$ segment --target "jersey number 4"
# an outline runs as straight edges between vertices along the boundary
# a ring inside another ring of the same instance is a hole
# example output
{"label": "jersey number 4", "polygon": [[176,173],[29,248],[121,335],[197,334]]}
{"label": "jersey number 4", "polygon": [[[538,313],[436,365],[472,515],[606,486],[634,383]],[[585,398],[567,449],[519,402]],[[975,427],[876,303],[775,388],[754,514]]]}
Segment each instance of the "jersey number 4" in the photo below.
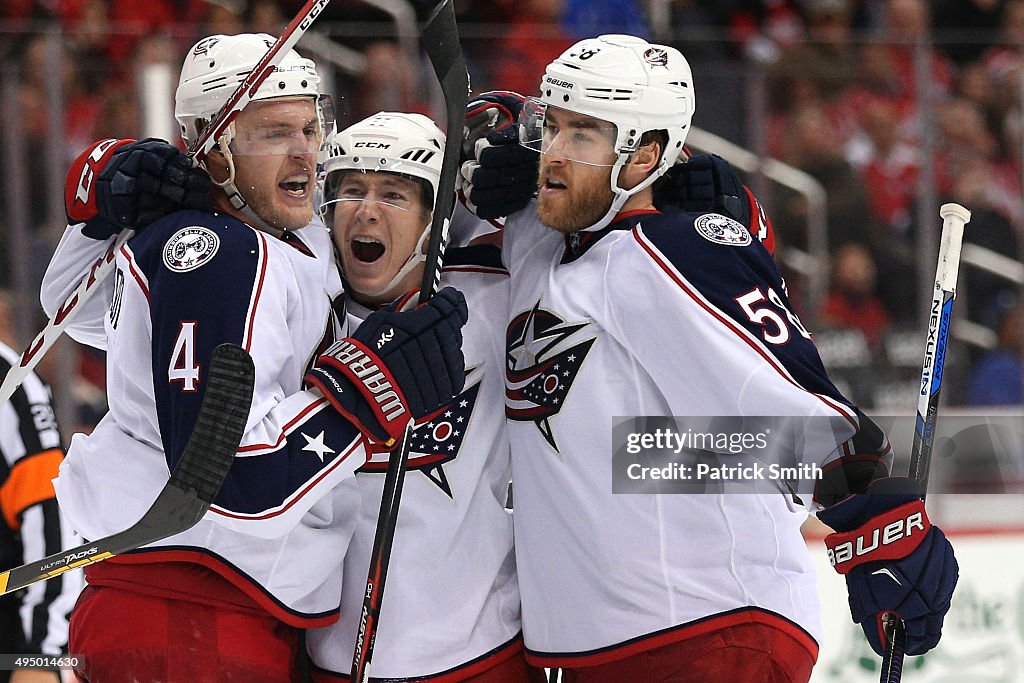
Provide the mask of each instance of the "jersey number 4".
{"label": "jersey number 4", "polygon": [[[811,339],[811,335],[796,315],[790,311],[776,291],[771,288],[767,288],[767,295],[759,288],[755,288],[735,299],[747,317],[750,321],[761,326],[764,340],[774,345],[786,344],[791,339],[790,324],[804,338]],[[770,305],[757,306],[768,301],[782,312],[789,321],[789,326],[781,315]]]}
{"label": "jersey number 4", "polygon": [[168,370],[168,379],[170,383],[182,381],[181,390],[185,392],[196,392],[200,373],[200,369],[195,360],[195,330],[197,325],[197,321],[181,321],[181,328],[175,341]]}

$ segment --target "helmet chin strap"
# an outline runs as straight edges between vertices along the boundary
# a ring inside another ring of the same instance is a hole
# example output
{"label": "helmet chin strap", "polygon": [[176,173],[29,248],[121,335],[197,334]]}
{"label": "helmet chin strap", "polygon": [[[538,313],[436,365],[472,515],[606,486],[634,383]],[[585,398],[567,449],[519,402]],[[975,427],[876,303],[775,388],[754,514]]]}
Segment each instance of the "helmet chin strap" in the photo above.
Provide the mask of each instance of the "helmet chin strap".
{"label": "helmet chin strap", "polygon": [[223,191],[232,207],[244,216],[248,224],[260,230],[279,237],[285,230],[272,226],[256,214],[247,203],[234,182],[236,170],[234,165],[233,156],[229,146],[234,136],[234,122],[232,122],[218,140],[219,149],[227,161],[228,175],[224,181],[217,181],[211,177],[211,181]]}
{"label": "helmet chin strap", "polygon": [[580,232],[593,232],[601,230],[608,226],[620,212],[622,208],[629,198],[651,185],[668,170],[667,160],[662,159],[657,168],[639,184],[628,190],[618,186],[618,179],[622,169],[631,154],[619,153],[610,175],[610,185],[615,196],[607,212],[602,218],[592,225],[582,229]]}
{"label": "helmet chin strap", "polygon": [[415,268],[426,260],[426,254],[423,248],[429,235],[429,229],[430,223],[428,222],[421,233],[416,245],[405,263],[388,283],[382,287],[372,292],[364,292],[365,296],[376,297],[381,296],[394,287]]}

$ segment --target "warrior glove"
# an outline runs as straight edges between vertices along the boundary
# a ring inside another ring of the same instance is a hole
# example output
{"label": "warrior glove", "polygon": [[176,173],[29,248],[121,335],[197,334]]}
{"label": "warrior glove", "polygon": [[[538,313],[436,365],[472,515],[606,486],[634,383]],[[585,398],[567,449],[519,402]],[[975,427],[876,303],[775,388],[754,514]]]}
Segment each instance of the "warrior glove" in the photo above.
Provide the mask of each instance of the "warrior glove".
{"label": "warrior glove", "polygon": [[211,183],[205,172],[193,167],[191,158],[173,146],[154,137],[140,141],[108,139],[97,142],[74,160],[66,176],[65,191],[65,207],[69,224],[86,223],[81,233],[94,239],[104,240],[124,229],[141,230],[163,216],[183,209],[212,210]]}
{"label": "warrior glove", "polygon": [[944,618],[949,609],[952,594],[958,578],[958,566],[951,546],[941,530],[930,523],[919,495],[914,492],[913,482],[906,478],[888,478],[875,481],[865,493],[853,495],[818,513],[819,519],[837,531],[825,538],[830,561],[836,570],[846,577],[852,619],[861,625],[872,648],[881,656],[886,642],[882,616],[889,611],[904,621],[906,629],[906,654],[924,654],[938,643]]}
{"label": "warrior glove", "polygon": [[462,149],[462,189],[468,208],[480,219],[492,219],[505,217],[525,207],[537,190],[539,154],[519,144],[517,123],[524,99],[522,95],[509,91],[491,91],[473,98],[467,105],[466,124]]}
{"label": "warrior glove", "polygon": [[468,319],[468,311],[464,296],[455,288],[444,288],[426,303],[409,311],[398,311],[399,301],[368,316],[352,335],[332,345],[305,375],[305,381],[320,390],[333,406],[359,429],[375,448],[392,449],[402,435],[409,420],[422,418],[448,403],[463,389],[465,372],[461,329]]}

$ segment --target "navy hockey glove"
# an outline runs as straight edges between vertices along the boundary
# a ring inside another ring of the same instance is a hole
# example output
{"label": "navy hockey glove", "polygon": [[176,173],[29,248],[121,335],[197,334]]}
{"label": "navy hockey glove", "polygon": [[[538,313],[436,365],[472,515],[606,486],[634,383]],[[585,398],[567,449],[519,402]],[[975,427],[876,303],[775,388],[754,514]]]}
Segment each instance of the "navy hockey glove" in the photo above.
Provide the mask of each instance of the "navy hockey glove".
{"label": "navy hockey glove", "polygon": [[771,224],[760,205],[729,163],[719,156],[710,154],[692,155],[687,161],[674,164],[665,175],[666,180],[655,185],[654,200],[656,207],[675,206],[687,212],[698,213],[715,212],[736,220],[744,226],[767,247],[770,253],[774,253],[774,236]]}
{"label": "navy hockey glove", "polygon": [[906,628],[906,653],[912,655],[922,654],[935,647],[940,638],[942,626],[958,577],[958,567],[951,545],[939,528],[931,525],[921,499],[914,491],[913,482],[906,478],[888,478],[875,481],[865,493],[854,495],[818,513],[819,519],[837,531],[825,538],[830,561],[839,573],[845,575],[852,618],[861,625],[872,648],[881,656],[886,641],[882,618],[885,612],[893,612],[904,621]]}
{"label": "navy hockey glove", "polygon": [[86,223],[82,231],[87,237],[104,240],[126,228],[140,230],[167,214],[184,209],[212,210],[210,178],[201,170],[193,168],[191,158],[172,145],[155,137],[140,141],[108,139],[97,142],[75,159],[67,173],[65,187],[65,207],[69,224]]}
{"label": "navy hockey glove", "polygon": [[462,189],[468,208],[481,219],[489,219],[505,217],[525,207],[537,190],[539,155],[534,151],[520,146],[518,138],[518,119],[524,99],[522,95],[509,91],[491,91],[473,98],[467,105],[466,125],[462,150]]}
{"label": "navy hockey glove", "polygon": [[463,389],[465,372],[461,329],[468,319],[468,311],[464,296],[455,288],[444,288],[425,304],[408,311],[397,311],[399,302],[370,314],[351,336],[332,345],[305,376],[306,383],[318,388],[337,410],[354,424],[373,444],[391,448],[402,435],[408,420],[421,418],[445,405]]}

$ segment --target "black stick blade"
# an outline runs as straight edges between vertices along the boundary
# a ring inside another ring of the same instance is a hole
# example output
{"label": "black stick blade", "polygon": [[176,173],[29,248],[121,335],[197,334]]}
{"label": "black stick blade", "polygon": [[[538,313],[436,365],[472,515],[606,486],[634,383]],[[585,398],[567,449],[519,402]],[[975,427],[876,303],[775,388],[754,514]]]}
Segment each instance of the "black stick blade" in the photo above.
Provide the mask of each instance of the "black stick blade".
{"label": "black stick blade", "polygon": [[181,458],[154,503],[138,522],[121,532],[4,572],[0,574],[0,596],[73,569],[104,560],[187,530],[196,524],[207,511],[225,479],[245,430],[254,387],[254,369],[251,357],[241,347],[225,344],[216,348],[212,357],[206,388],[195,427]]}

